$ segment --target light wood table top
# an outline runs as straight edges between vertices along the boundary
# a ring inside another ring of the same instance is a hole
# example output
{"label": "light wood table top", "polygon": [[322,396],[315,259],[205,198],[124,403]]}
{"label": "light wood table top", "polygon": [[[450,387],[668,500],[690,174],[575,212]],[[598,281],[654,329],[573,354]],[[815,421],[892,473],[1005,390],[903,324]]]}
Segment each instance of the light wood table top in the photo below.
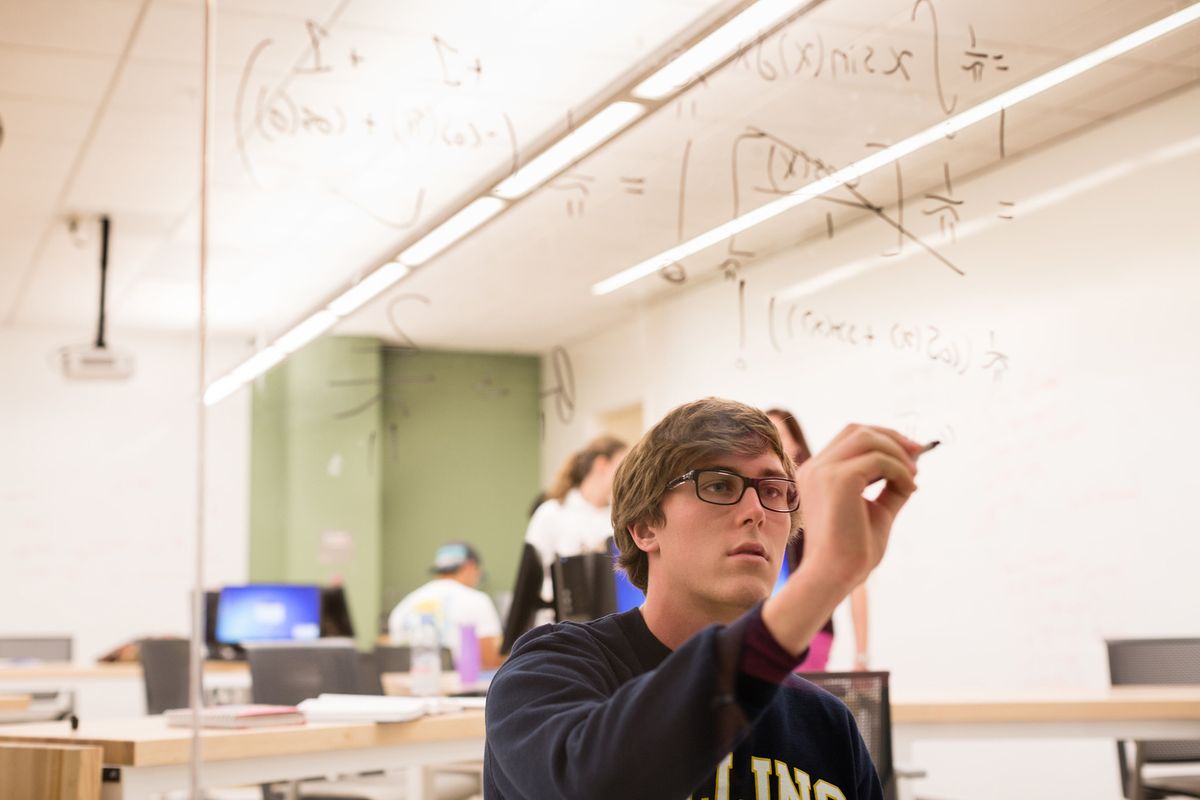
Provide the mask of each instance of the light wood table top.
{"label": "light wood table top", "polygon": [[[482,741],[485,732],[483,711],[465,711],[422,718],[411,722],[379,724],[306,723],[300,725],[251,729],[202,729],[203,757],[206,761],[232,760],[258,757],[476,738]],[[99,746],[106,765],[138,767],[185,764],[190,758],[191,730],[186,728],[168,727],[161,715],[134,719],[83,721],[74,733],[65,722],[0,726],[0,742],[32,742]]]}
{"label": "light wood table top", "polygon": [[[491,679],[477,682],[464,686],[460,676],[456,671],[442,671],[440,679],[440,691],[442,695],[453,695],[465,692],[485,693]],[[385,695],[402,696],[411,696],[411,672],[385,672],[380,675],[382,687]]]}
{"label": "light wood table top", "polygon": [[[23,663],[12,665],[0,664],[0,679],[7,681],[29,679],[39,680],[46,679],[99,679],[142,678],[142,666],[136,662],[77,664],[66,662],[44,662],[35,664]],[[204,667],[206,673],[248,673],[247,662],[206,661]]]}
{"label": "light wood table top", "polygon": [[0,711],[23,711],[28,709],[32,703],[32,697],[29,695],[0,695]]}
{"label": "light wood table top", "polygon": [[1200,720],[1200,685],[1173,687],[1126,686],[1090,691],[1061,690],[988,693],[979,692],[894,698],[892,702],[892,724],[921,723],[1071,722],[1121,721],[1143,719],[1176,720]]}

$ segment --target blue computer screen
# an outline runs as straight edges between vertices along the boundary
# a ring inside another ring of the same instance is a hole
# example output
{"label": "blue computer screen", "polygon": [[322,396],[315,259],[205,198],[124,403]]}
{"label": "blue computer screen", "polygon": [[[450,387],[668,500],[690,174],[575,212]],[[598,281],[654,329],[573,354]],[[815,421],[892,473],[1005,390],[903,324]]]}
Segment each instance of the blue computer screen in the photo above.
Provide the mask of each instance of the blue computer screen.
{"label": "blue computer screen", "polygon": [[217,612],[216,638],[219,642],[233,644],[249,641],[276,640],[305,640],[318,638],[320,633],[320,590],[318,586],[255,584],[242,586],[228,586],[221,589]]}
{"label": "blue computer screen", "polygon": [[616,612],[624,612],[641,606],[645,600],[644,593],[632,584],[623,570],[615,568],[615,562],[618,552],[615,543],[610,540],[610,551],[614,560],[614,572],[616,607]]}
{"label": "blue computer screen", "polygon": [[616,612],[623,612],[640,607],[645,601],[644,593],[634,586],[622,570],[614,571],[616,590]]}
{"label": "blue computer screen", "polygon": [[786,553],[785,554],[780,572],[775,585],[772,591],[772,595],[778,592],[785,584],[789,576],[789,571]]}

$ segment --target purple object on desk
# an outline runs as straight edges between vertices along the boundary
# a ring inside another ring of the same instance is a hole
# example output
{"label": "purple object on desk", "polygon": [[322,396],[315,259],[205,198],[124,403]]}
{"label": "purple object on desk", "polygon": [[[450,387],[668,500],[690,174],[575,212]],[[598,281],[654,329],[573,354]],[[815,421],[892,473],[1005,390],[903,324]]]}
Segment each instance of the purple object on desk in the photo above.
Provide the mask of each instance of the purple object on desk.
{"label": "purple object on desk", "polygon": [[457,668],[463,688],[478,682],[481,664],[478,639],[474,625],[461,625],[460,630],[460,647]]}

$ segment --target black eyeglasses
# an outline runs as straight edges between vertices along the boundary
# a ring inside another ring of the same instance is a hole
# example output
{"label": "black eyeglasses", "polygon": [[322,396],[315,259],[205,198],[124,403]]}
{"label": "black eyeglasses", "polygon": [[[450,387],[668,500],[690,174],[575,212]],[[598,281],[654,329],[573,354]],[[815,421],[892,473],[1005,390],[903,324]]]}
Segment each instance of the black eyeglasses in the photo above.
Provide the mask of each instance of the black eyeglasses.
{"label": "black eyeglasses", "polygon": [[693,481],[697,497],[703,501],[719,505],[735,505],[740,501],[748,487],[754,488],[763,507],[768,510],[785,513],[794,512],[799,506],[799,494],[794,480],[779,478],[750,478],[727,470],[711,469],[698,469],[689,472],[669,482],[665,490],[670,490],[687,481]]}

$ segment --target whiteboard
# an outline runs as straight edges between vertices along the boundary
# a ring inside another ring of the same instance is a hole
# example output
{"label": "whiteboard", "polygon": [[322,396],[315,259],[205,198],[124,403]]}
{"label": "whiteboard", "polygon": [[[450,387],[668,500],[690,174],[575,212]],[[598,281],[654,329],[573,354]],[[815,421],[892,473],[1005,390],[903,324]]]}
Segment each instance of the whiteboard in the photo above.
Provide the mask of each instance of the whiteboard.
{"label": "whiteboard", "polygon": [[[981,216],[979,227],[950,246],[965,275],[955,275],[927,256],[880,258],[894,233],[865,220],[844,236],[792,248],[743,271],[744,287],[733,281],[713,282],[642,309],[628,324],[570,344],[578,415],[548,430],[548,465],[606,409],[641,400],[648,424],[678,403],[711,394],[794,409],[814,445],[826,442],[848,421],[887,424],[917,439],[940,439],[946,444],[921,462],[920,492],[900,517],[886,561],[872,578],[872,656],[902,688],[988,687],[997,681],[1029,687],[1107,684],[1103,637],[1195,634],[1200,585],[1192,574],[1200,560],[1199,476],[1190,461],[1200,440],[1191,423],[1200,402],[1200,350],[1191,331],[1196,297],[1200,297],[1200,236],[1189,194],[1200,180],[1200,93],[1193,89],[960,183],[963,194],[1023,197],[1010,221]],[[824,289],[803,293],[810,280],[850,264],[860,273]],[[851,636],[838,640],[844,660]]]}

